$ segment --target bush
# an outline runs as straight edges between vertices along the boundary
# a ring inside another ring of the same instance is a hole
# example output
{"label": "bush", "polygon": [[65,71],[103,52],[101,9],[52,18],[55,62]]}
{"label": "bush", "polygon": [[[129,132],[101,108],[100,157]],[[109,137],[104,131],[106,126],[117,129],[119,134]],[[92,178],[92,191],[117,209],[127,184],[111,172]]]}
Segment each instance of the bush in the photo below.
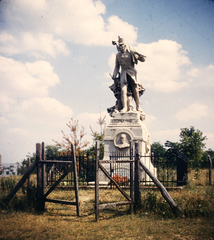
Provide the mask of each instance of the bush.
{"label": "bush", "polygon": [[188,183],[185,188],[179,191],[171,191],[170,194],[176,203],[183,211],[183,215],[179,213],[173,214],[173,212],[169,205],[162,196],[160,192],[155,192],[152,190],[150,190],[142,192],[142,203],[141,214],[145,215],[146,214],[153,214],[161,218],[181,217],[196,218],[200,217],[213,218],[214,192],[213,186],[207,186],[206,182],[206,177],[207,171],[203,170],[204,171],[192,171],[189,175],[189,179]]}
{"label": "bush", "polygon": [[142,207],[141,211],[144,210],[142,211],[146,214],[154,214],[161,218],[171,217],[175,216],[174,215],[172,210],[166,201],[161,195],[158,191],[158,193],[151,191],[149,191],[143,196],[142,201]]}
{"label": "bush", "polygon": [[8,203],[3,201],[6,197],[16,185],[18,182],[19,178],[16,176],[12,176],[10,177],[6,177],[0,178],[0,208],[2,209],[15,210],[21,210],[25,211],[32,210],[35,208],[36,204],[36,193],[37,189],[34,183],[30,182],[29,186],[25,183],[22,187]]}
{"label": "bush", "polygon": [[16,177],[2,177],[0,183],[1,190],[1,194],[4,194],[8,193],[15,187],[16,183]]}

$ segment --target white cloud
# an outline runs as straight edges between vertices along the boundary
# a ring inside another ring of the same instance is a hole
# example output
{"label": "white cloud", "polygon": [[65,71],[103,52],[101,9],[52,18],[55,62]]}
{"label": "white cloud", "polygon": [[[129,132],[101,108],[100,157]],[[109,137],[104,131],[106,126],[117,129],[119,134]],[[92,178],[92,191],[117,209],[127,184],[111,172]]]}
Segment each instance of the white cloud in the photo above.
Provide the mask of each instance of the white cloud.
{"label": "white cloud", "polygon": [[[188,86],[187,81],[183,80],[183,67],[190,65],[191,63],[185,52],[182,50],[182,46],[175,41],[167,40],[159,40],[158,42],[154,42],[149,44],[142,44],[140,43],[135,47],[137,52],[147,56],[145,63],[139,62],[136,66],[138,73],[138,80],[143,84],[146,89],[148,88],[163,92],[170,92],[178,90]],[[109,59],[108,63],[111,68],[114,69],[115,61],[115,54],[112,54]],[[128,40],[127,42],[128,46],[129,44]]]}
{"label": "white cloud", "polygon": [[139,75],[139,79],[147,88],[151,88],[157,91],[168,92],[175,91],[188,86],[188,83],[181,78],[183,78],[182,73],[182,68],[191,64],[190,59],[186,56],[186,52],[182,50],[182,46],[175,41],[167,40],[159,40],[158,42],[154,42],[149,44],[139,44],[136,48],[137,51],[147,56],[146,61],[138,64],[137,68]]}
{"label": "white cloud", "polygon": [[182,121],[194,119],[199,119],[203,117],[208,116],[209,112],[208,110],[208,106],[201,104],[196,104],[198,103],[194,104],[193,104],[184,109],[181,109],[177,112],[176,117],[177,119]]}
{"label": "white cloud", "polygon": [[[92,134],[90,127],[90,125],[92,129],[95,133],[96,132],[100,133],[101,129],[100,130],[100,125],[98,124],[98,120],[100,117],[101,115],[101,118],[105,117],[106,127],[110,122],[110,120],[111,118],[107,112],[105,111],[106,112],[98,113],[93,113],[85,112],[81,114],[78,115],[76,119],[79,120],[79,126],[84,126],[85,130],[85,134],[86,133],[88,134],[83,138],[91,143],[89,144],[92,144],[92,138],[91,134]],[[103,124],[102,129],[105,127]]]}
{"label": "white cloud", "polygon": [[156,121],[157,117],[150,115],[146,114],[145,123],[148,129],[150,129],[153,123]]}
{"label": "white cloud", "polygon": [[98,131],[99,133],[100,126],[99,128],[98,120],[100,117],[101,116],[102,120],[105,116],[105,122],[108,123],[110,122],[110,118],[111,118],[107,112],[105,111],[106,112],[98,113],[91,113],[85,112],[81,114],[80,113],[77,117],[78,120],[79,118],[81,125],[86,126],[91,126],[93,130],[94,131]]}
{"label": "white cloud", "polygon": [[192,68],[191,70],[187,72],[187,76],[190,77],[196,77],[198,75],[199,71],[197,68]]}
{"label": "white cloud", "polygon": [[0,80],[1,86],[0,93],[1,111],[7,111],[10,109],[11,105],[15,104],[18,99],[23,99],[35,97],[43,97],[48,96],[49,87],[53,87],[60,81],[57,75],[53,71],[53,67],[49,63],[45,61],[41,61],[22,63],[9,58],[1,57],[0,55],[0,74],[1,78]]}
{"label": "white cloud", "polygon": [[50,57],[56,58],[56,55],[62,53],[60,54],[68,55],[69,51],[66,46],[65,42],[60,39],[54,39],[53,35],[52,34],[40,33],[32,33],[28,32],[19,34],[15,37],[8,33],[4,32],[0,34],[0,52],[7,55],[26,54],[41,58],[43,55],[41,54],[46,54],[52,56]]}
{"label": "white cloud", "polygon": [[179,140],[180,130],[181,129],[164,129],[166,130],[161,130],[152,132],[151,137],[152,135],[152,142],[161,142],[163,145],[168,139],[168,141],[177,142]]}
{"label": "white cloud", "polygon": [[10,117],[14,118],[16,120],[31,122],[31,125],[35,124],[42,125],[46,124],[48,128],[50,126],[53,128],[56,123],[60,124],[71,117],[73,113],[71,109],[67,106],[65,106],[60,102],[53,98],[47,97],[43,97],[45,98],[32,98],[24,101],[19,105],[15,107],[14,106],[13,113],[10,114]]}
{"label": "white cloud", "polygon": [[[137,28],[130,24],[121,20],[118,16],[111,16],[105,21],[101,14],[105,14],[106,8],[104,4],[100,1],[87,0],[75,1],[64,0],[63,3],[56,0],[51,1],[41,0],[35,4],[27,3],[22,0],[18,1],[14,1],[4,6],[4,14],[6,21],[10,27],[9,33],[3,33],[1,36],[1,40],[2,46],[0,50],[6,54],[15,54],[21,51],[30,53],[30,49],[32,49],[34,54],[37,51],[49,54],[53,57],[58,53],[68,54],[68,51],[63,41],[79,44],[90,45],[108,45],[113,40],[119,35],[125,37],[132,44],[134,44],[137,38]],[[19,29],[26,33],[17,34],[17,29]]]}
{"label": "white cloud", "polygon": [[[28,141],[34,144],[39,141],[41,142],[43,141],[49,144],[54,144],[51,139],[61,140],[62,136],[61,131],[72,116],[73,112],[69,107],[64,105],[60,102],[55,99],[48,97],[42,98],[34,98],[24,101],[20,104],[13,107],[8,116],[9,121],[4,131],[6,130],[5,136],[11,144],[18,140],[24,142]],[[3,133],[3,127],[2,130]]]}
{"label": "white cloud", "polygon": [[7,96],[8,95],[3,92],[3,91],[1,92],[0,90],[0,111],[1,113],[8,112],[11,108],[16,102],[16,100],[12,98]]}
{"label": "white cloud", "polygon": [[122,21],[119,17],[115,16],[111,16],[108,20],[108,24],[106,28],[109,36],[107,36],[108,43],[106,40],[106,44],[109,45],[109,40],[110,42],[113,40],[118,40],[118,36],[125,38],[128,43],[131,44],[136,44],[137,34],[138,29],[132,25],[126,22]]}
{"label": "white cloud", "polygon": [[[23,63],[7,58],[0,56],[0,75],[1,77],[0,82],[1,86],[0,91],[0,113],[1,133],[1,137],[7,139],[11,144],[18,139],[22,139],[24,137],[33,139],[36,141],[37,137],[42,135],[48,139],[53,132],[53,136],[57,131],[60,132],[62,126],[73,114],[72,110],[55,99],[48,97],[50,87],[54,87],[59,81],[58,76],[54,73],[53,68],[47,61],[40,61]],[[6,131],[9,135],[2,133]]]}
{"label": "white cloud", "polygon": [[58,140],[62,140],[62,136],[61,131],[72,116],[73,112],[69,107],[64,105],[58,101],[52,98],[46,97],[44,98],[34,98],[24,101],[20,104],[13,107],[10,112],[8,116],[8,120],[3,119],[3,121],[7,121],[2,123],[0,131],[1,133],[1,150],[4,161],[8,162],[7,157],[11,158],[10,162],[15,161],[19,161],[23,159],[28,152],[35,153],[35,144],[38,142],[44,142],[47,144],[54,144],[53,139]]}
{"label": "white cloud", "polygon": [[209,66],[197,68],[193,68],[188,71],[187,74],[188,77],[190,82],[198,85],[199,86],[206,86],[213,87],[214,85],[214,80],[213,82],[214,76],[214,65],[210,64]]}
{"label": "white cloud", "polygon": [[16,134],[23,137],[28,135],[29,133],[29,131],[25,129],[19,128],[9,128],[7,132],[10,134],[14,135],[15,134]]}
{"label": "white cloud", "polygon": [[0,117],[0,125],[3,124],[7,124],[8,122],[8,121],[5,117],[1,116]]}

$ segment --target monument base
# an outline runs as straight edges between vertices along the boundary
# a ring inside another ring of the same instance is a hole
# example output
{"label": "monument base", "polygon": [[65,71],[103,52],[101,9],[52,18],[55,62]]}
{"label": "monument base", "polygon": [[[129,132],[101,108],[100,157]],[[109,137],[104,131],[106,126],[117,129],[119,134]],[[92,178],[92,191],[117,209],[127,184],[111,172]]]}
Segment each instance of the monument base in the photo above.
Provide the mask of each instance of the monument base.
{"label": "monument base", "polygon": [[[144,124],[145,115],[141,113],[137,112],[130,112],[122,113],[118,112],[113,114],[110,124],[106,127],[104,141],[104,160],[114,160],[118,159],[123,160],[130,160],[130,142],[133,142],[138,141],[139,147],[139,155],[141,156],[140,160],[156,177],[156,170],[153,165],[151,157],[151,147],[150,134],[146,127],[145,122]],[[116,168],[113,166],[115,163],[110,164],[105,163],[103,165],[112,177],[116,175],[123,177],[130,177],[130,163],[120,163]],[[142,169],[141,172],[141,180],[149,181],[150,179]],[[100,170],[100,181],[109,181]]]}

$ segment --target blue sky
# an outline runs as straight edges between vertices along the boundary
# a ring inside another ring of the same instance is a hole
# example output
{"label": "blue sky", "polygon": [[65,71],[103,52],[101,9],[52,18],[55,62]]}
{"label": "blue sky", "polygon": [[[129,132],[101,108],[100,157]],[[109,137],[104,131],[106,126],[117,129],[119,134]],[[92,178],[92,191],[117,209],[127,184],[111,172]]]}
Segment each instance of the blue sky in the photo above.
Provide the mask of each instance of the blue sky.
{"label": "blue sky", "polygon": [[207,148],[214,148],[214,116],[213,112],[214,62],[214,2],[209,0],[109,0],[95,1],[89,0],[55,1],[40,0],[36,1],[14,0],[1,0],[0,5],[0,117],[0,151],[3,163],[10,163],[23,160],[27,154],[35,152],[35,144],[43,141],[47,144],[54,144],[53,139],[59,141],[63,140],[61,130],[69,134],[66,124],[72,117],[79,120],[79,125],[84,126],[87,133],[85,139],[93,143],[89,126],[95,131],[99,131],[99,125],[96,123],[100,115],[105,118],[108,125],[110,118],[105,110],[115,104],[115,99],[109,87],[112,83],[109,73],[113,73],[116,49],[111,43],[120,36],[125,38],[127,42],[139,52],[147,56],[146,62],[137,64],[138,78],[147,90],[141,98],[141,106],[146,115],[146,125],[151,134],[152,143],[158,141],[164,144],[166,140],[179,141],[180,128],[193,126],[203,132],[209,138],[206,142]]}

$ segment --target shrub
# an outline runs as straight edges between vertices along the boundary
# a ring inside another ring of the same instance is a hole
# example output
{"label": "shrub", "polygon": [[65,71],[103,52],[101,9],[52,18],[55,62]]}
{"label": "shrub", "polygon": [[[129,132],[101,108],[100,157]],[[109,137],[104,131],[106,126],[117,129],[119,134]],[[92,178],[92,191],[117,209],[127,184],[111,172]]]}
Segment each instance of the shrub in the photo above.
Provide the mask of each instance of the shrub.
{"label": "shrub", "polygon": [[8,203],[3,201],[6,197],[16,185],[19,179],[17,176],[13,176],[9,177],[5,177],[0,179],[0,208],[4,209],[13,210],[32,210],[35,208],[36,204],[36,193],[37,189],[34,183],[32,182],[28,185],[25,183],[22,187]]}
{"label": "shrub", "polygon": [[170,194],[179,207],[183,210],[183,214],[175,212],[175,215],[169,205],[159,192],[155,192],[150,190],[142,195],[142,207],[140,211],[143,215],[148,213],[153,214],[161,218],[181,217],[196,218],[200,217],[211,218],[213,217],[214,193],[212,186],[204,186],[202,187],[191,184],[180,192],[171,192]]}

